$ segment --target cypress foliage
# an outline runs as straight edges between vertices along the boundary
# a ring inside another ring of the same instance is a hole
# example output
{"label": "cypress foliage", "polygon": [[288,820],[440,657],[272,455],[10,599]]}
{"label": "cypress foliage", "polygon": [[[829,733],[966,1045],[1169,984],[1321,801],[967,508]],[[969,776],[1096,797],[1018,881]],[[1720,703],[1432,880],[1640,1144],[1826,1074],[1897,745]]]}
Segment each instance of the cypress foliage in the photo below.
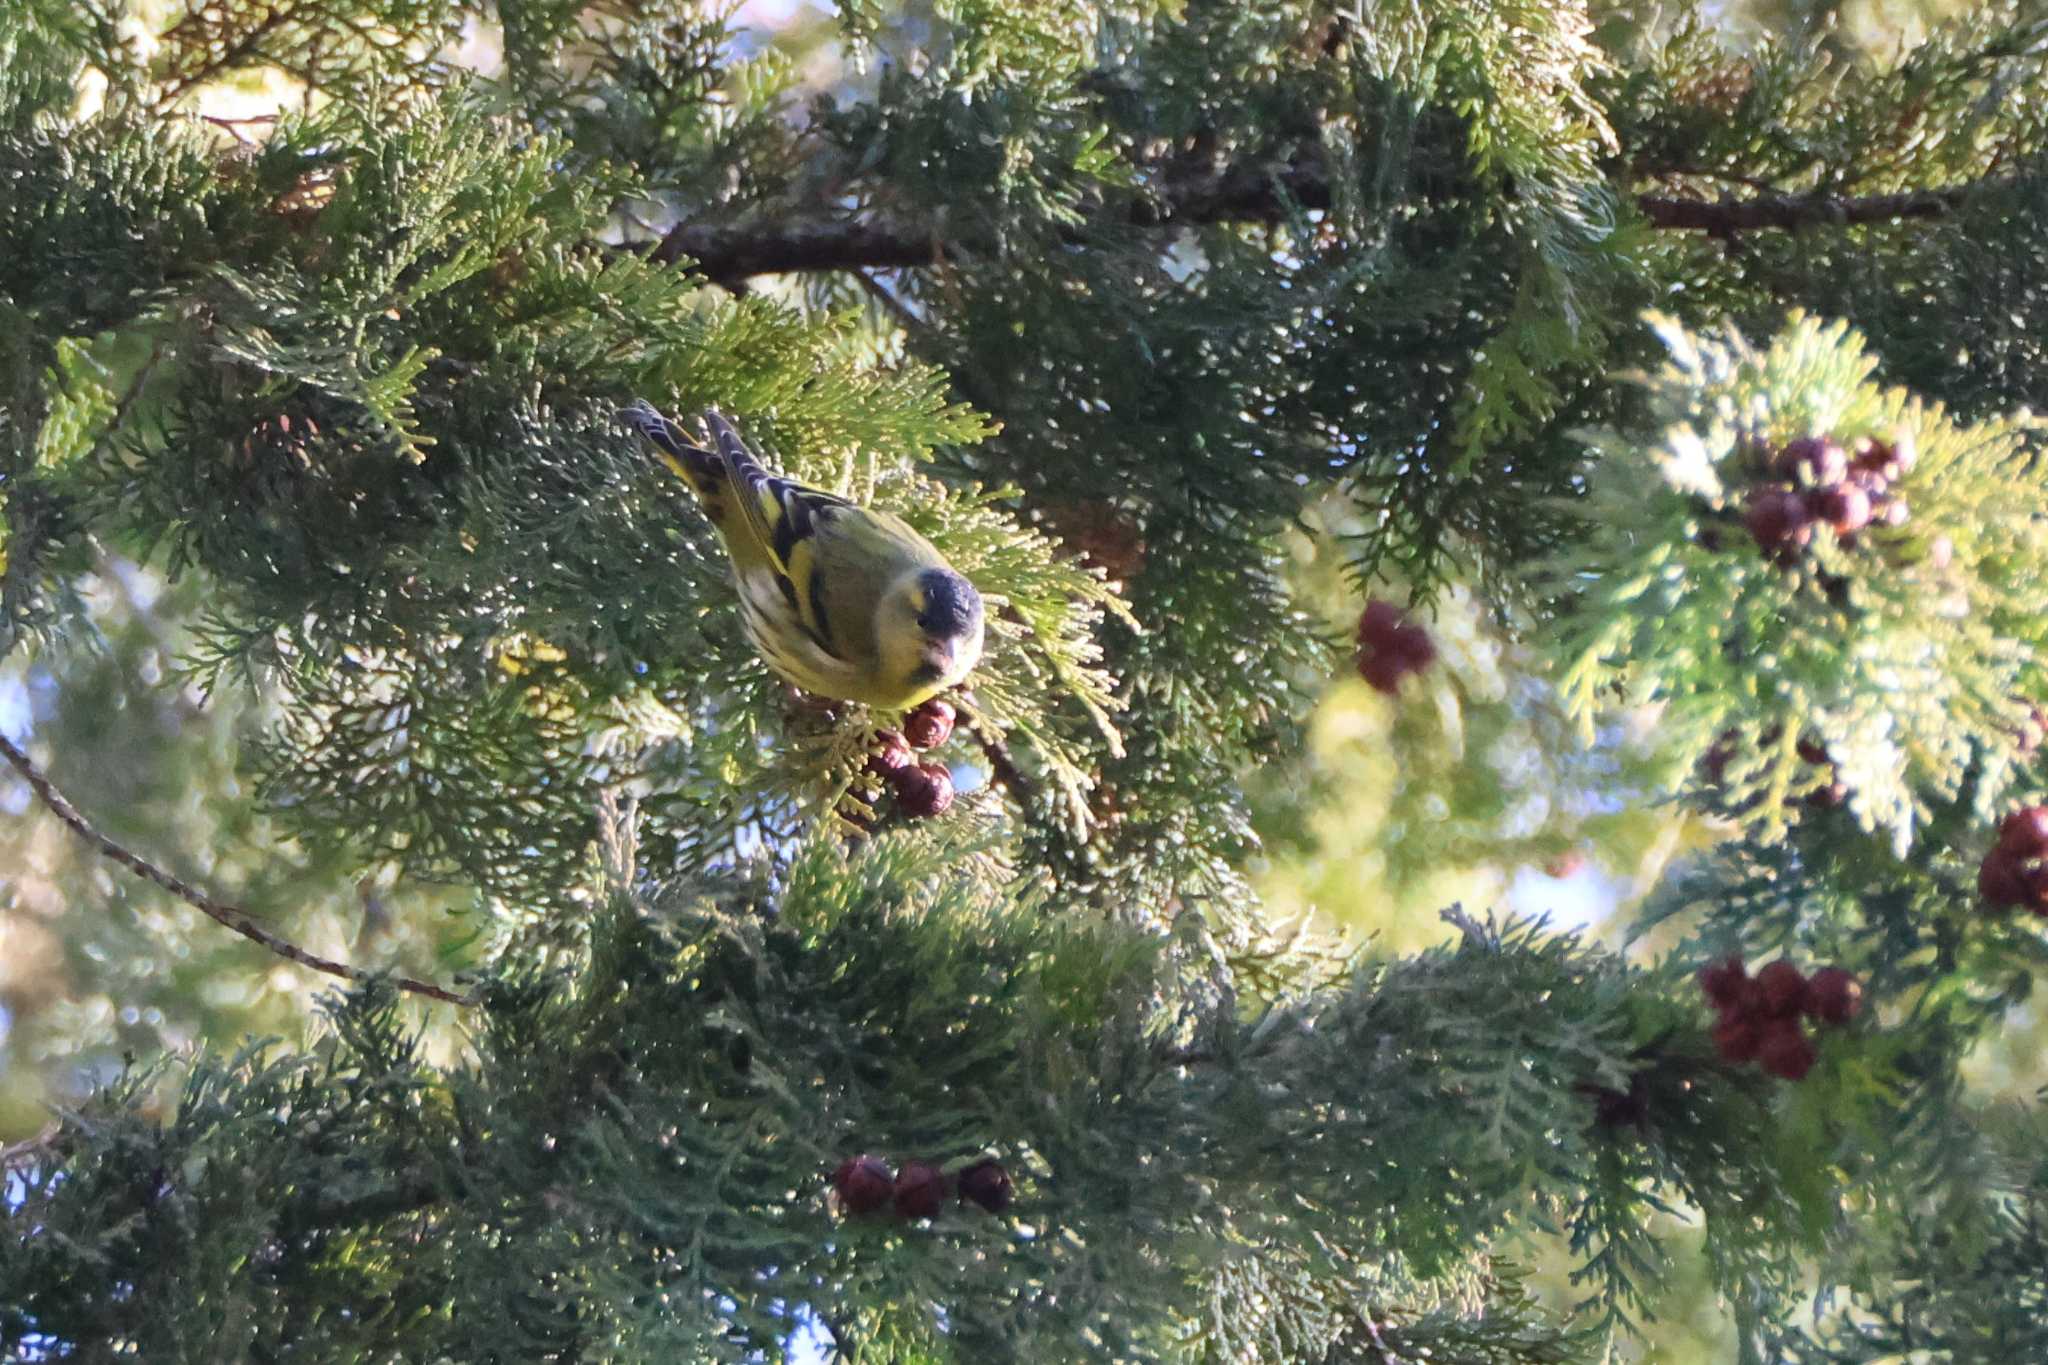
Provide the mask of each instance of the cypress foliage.
{"label": "cypress foliage", "polygon": [[[2028,0],[1981,4],[1901,55],[1870,55],[1819,21],[1734,49],[1699,10],[1531,0],[855,4],[771,41],[721,8],[648,0],[214,0],[140,7],[0,0],[0,643],[22,685],[21,793],[94,841],[38,882],[49,851],[22,834],[16,902],[0,914],[9,1052],[71,1063],[50,1129],[9,1148],[0,1226],[0,1353],[23,1360],[762,1360],[812,1336],[859,1360],[1570,1361],[1602,1358],[1701,1275],[1749,1360],[2029,1359],[2043,1348],[2040,1116],[1972,1088],[1964,1058],[2007,1038],[2044,955],[2038,847],[2012,813],[2038,804],[2048,673],[2048,508],[2037,423],[2048,266],[2048,14]],[[878,799],[863,766],[889,716],[793,695],[752,652],[711,528],[616,419],[635,395],[682,414],[719,407],[791,475],[903,515],[973,579],[989,603],[989,648],[945,750],[966,794],[927,820]],[[1413,896],[1429,871],[1632,846],[1634,821],[1714,834],[1646,899],[1622,948],[1500,910],[1444,908],[1442,944],[1404,955],[1283,920],[1255,888],[1287,858],[1333,860],[1366,905]],[[1395,763],[1372,861],[1350,870],[1349,629],[1366,597],[1398,599],[1441,648],[1370,700]],[[1848,971],[1862,1004],[1742,1043],[1762,982],[1710,1009],[1695,973],[1732,955]],[[945,1198],[865,1211],[834,1170],[860,1156],[935,1166]],[[296,962],[352,978],[302,1020],[307,986],[191,910],[275,948],[354,939]],[[99,1010],[51,1003],[57,976],[99,979]],[[250,89],[288,96],[274,117],[223,112]]]}

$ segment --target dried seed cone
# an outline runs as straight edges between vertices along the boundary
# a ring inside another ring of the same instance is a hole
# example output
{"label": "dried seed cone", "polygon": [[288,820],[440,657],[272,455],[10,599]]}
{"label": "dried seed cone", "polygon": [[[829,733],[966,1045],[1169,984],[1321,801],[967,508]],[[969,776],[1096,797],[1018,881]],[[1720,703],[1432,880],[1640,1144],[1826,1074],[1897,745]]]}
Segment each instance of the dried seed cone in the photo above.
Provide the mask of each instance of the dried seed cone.
{"label": "dried seed cone", "polygon": [[945,744],[955,727],[956,711],[953,705],[941,698],[932,698],[921,704],[907,716],[904,726],[904,737],[913,749],[926,750]]}
{"label": "dried seed cone", "polygon": [[894,1206],[897,1216],[906,1219],[921,1219],[935,1217],[942,1209],[946,1188],[946,1180],[939,1168],[926,1161],[913,1160],[904,1162],[895,1182]]}
{"label": "dried seed cone", "polygon": [[860,1215],[875,1212],[889,1203],[894,1195],[896,1182],[886,1163],[873,1156],[863,1155],[846,1160],[832,1174],[831,1183],[841,1205],[849,1214]]}
{"label": "dried seed cone", "polygon": [[957,1177],[957,1188],[960,1199],[965,1202],[971,1202],[992,1214],[999,1214],[1010,1206],[1013,1196],[1012,1181],[1004,1167],[992,1158],[975,1163],[962,1170]]}
{"label": "dried seed cone", "polygon": [[925,763],[896,769],[889,774],[898,807],[908,818],[921,819],[938,815],[949,809],[955,798],[954,788],[948,769],[939,764]]}

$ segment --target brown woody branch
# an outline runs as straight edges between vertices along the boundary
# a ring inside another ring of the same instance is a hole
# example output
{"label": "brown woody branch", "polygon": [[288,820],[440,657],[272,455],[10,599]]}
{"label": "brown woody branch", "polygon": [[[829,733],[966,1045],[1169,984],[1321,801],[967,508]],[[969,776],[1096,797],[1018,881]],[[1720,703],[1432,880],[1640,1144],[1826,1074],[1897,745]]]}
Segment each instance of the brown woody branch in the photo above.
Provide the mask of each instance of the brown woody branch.
{"label": "brown woody branch", "polygon": [[[799,217],[719,223],[686,222],[670,230],[648,249],[652,258],[669,264],[688,257],[708,279],[724,284],[766,274],[930,267],[990,249],[990,242],[951,228],[943,219]],[[1637,195],[1636,207],[1655,229],[1701,231],[1726,238],[1745,232],[1850,226],[1946,216],[1979,192],[2011,187],[2012,181],[1999,180],[1879,195],[1763,194],[1741,199],[1702,200],[1651,194]],[[1098,210],[1091,223],[1135,229],[1226,223],[1273,224],[1293,211],[1328,209],[1332,192],[1320,165],[1313,160],[1220,170],[1170,179],[1162,192]]]}
{"label": "brown woody branch", "polygon": [[1019,804],[1028,807],[1034,795],[1033,786],[1018,767],[1006,744],[999,734],[985,727],[977,716],[966,719],[965,727],[983,753],[994,781],[1006,789]]}
{"label": "brown woody branch", "polygon": [[[379,980],[376,974],[316,955],[269,932],[244,911],[220,901],[98,832],[19,747],[0,735],[0,753],[25,780],[42,804],[58,819],[103,856],[169,892],[222,925],[279,955],[309,969],[356,982]],[[403,976],[384,977],[397,989],[464,1006],[475,1005],[475,998],[432,983]]]}
{"label": "brown woody branch", "polygon": [[1722,237],[1740,232],[1770,230],[1795,231],[1808,227],[1836,227],[1941,217],[1955,211],[1973,195],[1990,188],[2010,188],[2010,182],[1980,182],[1944,188],[1859,197],[1816,195],[1767,194],[1745,199],[1708,201],[1645,195],[1637,197],[1638,207],[1653,226],[1661,229],[1698,230]]}
{"label": "brown woody branch", "polygon": [[[708,279],[724,284],[763,274],[928,267],[990,249],[990,241],[952,228],[941,218],[917,220],[883,217],[797,217],[720,223],[685,222],[669,230],[647,250],[651,258],[667,264],[690,258]],[[1318,163],[1311,159],[1167,175],[1162,191],[1098,209],[1092,220],[1100,226],[1117,223],[1135,229],[1228,222],[1280,222],[1290,211],[1327,209],[1332,202],[1331,189]]]}

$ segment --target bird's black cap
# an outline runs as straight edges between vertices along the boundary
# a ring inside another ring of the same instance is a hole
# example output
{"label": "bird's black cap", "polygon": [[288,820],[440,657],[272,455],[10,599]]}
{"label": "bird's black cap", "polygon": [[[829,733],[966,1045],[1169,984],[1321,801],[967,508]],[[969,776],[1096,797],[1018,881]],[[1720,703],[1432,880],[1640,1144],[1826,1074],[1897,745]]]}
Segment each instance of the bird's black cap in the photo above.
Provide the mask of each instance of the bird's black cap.
{"label": "bird's black cap", "polygon": [[970,635],[982,624],[983,606],[979,593],[967,579],[951,569],[933,568],[922,573],[917,581],[925,602],[917,619],[921,629],[931,638],[946,640],[958,639]]}

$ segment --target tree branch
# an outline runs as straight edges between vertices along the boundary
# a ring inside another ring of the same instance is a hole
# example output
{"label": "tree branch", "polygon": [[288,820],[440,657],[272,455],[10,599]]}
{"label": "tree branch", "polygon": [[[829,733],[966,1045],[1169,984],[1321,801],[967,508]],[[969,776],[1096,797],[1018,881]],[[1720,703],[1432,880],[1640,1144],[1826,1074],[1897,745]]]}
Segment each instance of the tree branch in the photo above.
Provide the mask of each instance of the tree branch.
{"label": "tree branch", "polygon": [[1035,795],[1033,785],[1017,766],[1011,753],[1001,734],[988,724],[971,692],[960,692],[957,699],[961,704],[961,727],[965,729],[983,752],[992,781],[1006,789],[1019,806],[1028,809]]}
{"label": "tree branch", "polygon": [[1007,746],[999,736],[983,725],[978,717],[969,717],[966,722],[965,727],[982,751],[995,781],[1006,789],[1021,806],[1029,807],[1034,794],[1033,786],[1017,766]]}
{"label": "tree branch", "polygon": [[2012,181],[1980,181],[1942,188],[1862,197],[1786,194],[1768,194],[1741,200],[1702,201],[1649,195],[1638,196],[1637,205],[1654,228],[1678,230],[1700,230],[1723,236],[1742,231],[1777,230],[1795,231],[1809,226],[1844,226],[1940,217],[1953,212],[1972,196],[1986,190],[2010,188]]}
{"label": "tree branch", "polygon": [[55,1151],[58,1139],[63,1131],[62,1123],[52,1122],[36,1135],[16,1142],[0,1146],[0,1174],[6,1174],[19,1167],[32,1165],[45,1154]]}
{"label": "tree branch", "polygon": [[[688,257],[712,281],[727,285],[761,274],[930,267],[992,248],[977,234],[952,227],[940,216],[925,221],[893,217],[795,216],[720,223],[685,222],[644,249],[658,262],[673,263]],[[1637,195],[1636,206],[1655,229],[1703,231],[1723,237],[1740,232],[1846,226],[1946,216],[1977,193],[2013,187],[2013,180],[1973,181],[1942,188],[1866,196],[1771,193],[1744,199],[1699,200],[1652,194]],[[1244,166],[1167,179],[1162,190],[1096,212],[1091,224],[1141,229],[1225,223],[1275,224],[1294,211],[1328,209],[1334,197],[1321,165],[1312,160]]]}
{"label": "tree branch", "polygon": [[[359,983],[381,979],[378,975],[347,964],[319,957],[265,930],[245,912],[216,899],[98,832],[18,747],[0,735],[0,754],[18,771],[44,806],[58,819],[103,856],[168,891],[222,925],[285,958],[313,970]],[[384,978],[398,989],[465,1006],[475,1005],[476,998],[424,981],[402,976]]]}
{"label": "tree branch", "polygon": [[673,228],[650,249],[651,258],[666,265],[687,257],[712,281],[724,284],[763,274],[930,266],[943,263],[958,246],[947,243],[936,225],[922,229],[886,221],[793,218],[774,222],[749,221],[721,224],[682,223]]}
{"label": "tree branch", "polygon": [[[760,274],[928,267],[991,248],[992,242],[977,234],[950,226],[941,215],[925,221],[876,214],[865,218],[805,216],[720,223],[681,222],[645,250],[662,264],[692,259],[706,277],[721,285]],[[1141,229],[1232,221],[1276,224],[1293,211],[1327,209],[1332,201],[1331,188],[1319,162],[1312,157],[1163,175],[1158,190],[1101,208],[1092,216],[1098,226],[1116,224]],[[1078,228],[1067,234],[1072,241],[1083,239]]]}

